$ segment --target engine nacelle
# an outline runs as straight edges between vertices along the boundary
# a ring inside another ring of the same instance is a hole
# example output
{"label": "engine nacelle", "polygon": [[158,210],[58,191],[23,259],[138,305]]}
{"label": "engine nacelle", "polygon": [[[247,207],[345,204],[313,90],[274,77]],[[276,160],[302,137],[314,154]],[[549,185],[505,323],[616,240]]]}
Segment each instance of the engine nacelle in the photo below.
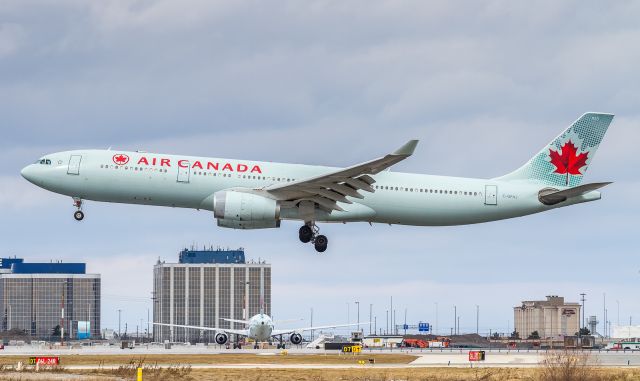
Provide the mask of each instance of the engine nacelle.
{"label": "engine nacelle", "polygon": [[223,345],[227,343],[228,339],[228,335],[225,333],[217,333],[215,336],[215,342],[220,345]]}
{"label": "engine nacelle", "polygon": [[214,193],[214,216],[218,221],[218,226],[237,229],[251,229],[274,228],[280,226],[280,204],[275,200],[255,194],[229,190]]}
{"label": "engine nacelle", "polygon": [[302,335],[298,333],[292,333],[290,337],[290,342],[295,345],[298,345],[302,343]]}

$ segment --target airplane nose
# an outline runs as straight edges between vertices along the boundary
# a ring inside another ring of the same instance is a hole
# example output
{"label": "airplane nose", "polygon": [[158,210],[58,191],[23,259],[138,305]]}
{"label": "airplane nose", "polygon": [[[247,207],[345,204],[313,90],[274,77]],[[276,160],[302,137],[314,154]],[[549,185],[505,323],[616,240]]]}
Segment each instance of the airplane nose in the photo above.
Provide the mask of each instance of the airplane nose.
{"label": "airplane nose", "polygon": [[29,181],[33,183],[34,175],[33,171],[34,173],[33,167],[32,165],[28,165],[21,170],[21,173],[22,177]]}

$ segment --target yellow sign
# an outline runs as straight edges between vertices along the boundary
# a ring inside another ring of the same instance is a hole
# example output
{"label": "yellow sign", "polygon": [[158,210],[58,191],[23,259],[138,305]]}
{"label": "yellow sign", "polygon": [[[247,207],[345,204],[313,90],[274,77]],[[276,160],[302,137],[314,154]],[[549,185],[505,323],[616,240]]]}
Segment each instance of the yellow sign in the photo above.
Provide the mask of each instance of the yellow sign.
{"label": "yellow sign", "polygon": [[360,345],[354,345],[352,346],[344,346],[343,348],[343,352],[346,353],[360,353],[362,349],[362,346]]}

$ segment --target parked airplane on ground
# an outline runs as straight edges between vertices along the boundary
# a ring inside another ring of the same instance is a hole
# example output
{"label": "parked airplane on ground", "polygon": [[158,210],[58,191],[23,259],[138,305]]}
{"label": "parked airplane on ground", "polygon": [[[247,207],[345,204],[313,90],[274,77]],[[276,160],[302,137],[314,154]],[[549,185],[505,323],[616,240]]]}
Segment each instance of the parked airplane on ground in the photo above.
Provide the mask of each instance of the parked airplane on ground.
{"label": "parked airplane on ground", "polygon": [[299,230],[299,239],[305,243],[312,242],[318,252],[325,252],[329,240],[319,233],[317,222],[360,222],[431,226],[470,224],[523,216],[556,208],[601,199],[598,189],[610,183],[580,184],[613,118],[611,114],[589,112],[583,115],[520,168],[506,175],[491,179],[477,179],[390,172],[384,170],[412,155],[419,141],[411,140],[394,152],[383,157],[345,168],[222,159],[137,152],[102,150],[83,150],[60,152],[47,155],[22,170],[22,176],[34,184],[48,190],[72,197],[77,210],[74,215],[77,220],[83,220],[82,200],[178,207],[211,210],[220,227],[242,229],[279,228],[281,220],[299,220],[305,223]]}
{"label": "parked airplane on ground", "polygon": [[[243,336],[249,338],[255,342],[254,348],[257,349],[260,342],[269,342],[273,338],[279,338],[278,349],[286,349],[282,337],[289,334],[289,340],[292,344],[297,345],[301,344],[303,339],[300,332],[316,330],[355,326],[369,323],[369,322],[350,324],[333,325],[287,329],[279,330],[275,329],[275,323],[267,314],[261,313],[252,317],[248,320],[222,319],[226,321],[243,324],[247,326],[245,329],[229,329],[214,327],[195,326],[171,324],[159,323],[153,323],[154,325],[201,330],[217,331],[214,338],[217,344],[222,345],[226,344],[229,340],[229,335]],[[233,348],[241,348],[241,345],[236,341]]]}

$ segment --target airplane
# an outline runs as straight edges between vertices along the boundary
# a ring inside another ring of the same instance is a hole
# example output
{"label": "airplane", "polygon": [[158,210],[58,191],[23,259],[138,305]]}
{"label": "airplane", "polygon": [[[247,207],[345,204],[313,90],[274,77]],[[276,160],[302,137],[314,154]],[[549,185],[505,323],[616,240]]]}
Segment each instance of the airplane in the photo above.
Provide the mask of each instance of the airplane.
{"label": "airplane", "polygon": [[[52,153],[41,158],[21,171],[22,176],[32,183],[47,190],[72,197],[76,208],[75,220],[83,220],[82,200],[211,210],[218,226],[237,229],[279,228],[282,220],[298,220],[303,222],[298,234],[300,242],[313,244],[318,253],[327,250],[328,238],[320,233],[317,223],[360,222],[426,226],[439,226],[473,224],[523,216],[599,199],[602,195],[598,190],[611,182],[580,184],[613,118],[613,114],[589,112],[581,116],[522,166],[510,173],[490,179],[464,178],[390,172],[390,167],[412,155],[419,141],[411,140],[395,151],[382,157],[346,168],[174,155],[156,153],[103,150],[80,150]],[[503,142],[498,142],[493,149],[498,149]]]}
{"label": "airplane", "polygon": [[[350,324],[331,325],[277,330],[275,327],[275,322],[267,315],[262,312],[253,316],[248,320],[226,319],[221,320],[247,325],[246,329],[229,329],[214,327],[184,325],[160,323],[153,322],[153,325],[192,329],[215,331],[217,332],[214,337],[215,342],[220,345],[225,345],[229,340],[229,335],[244,336],[255,341],[254,349],[258,349],[258,343],[263,342],[268,342],[273,338],[279,337],[279,343],[276,349],[286,349],[282,337],[289,334],[289,340],[292,344],[297,345],[301,344],[303,339],[301,333],[306,331],[337,328],[368,324],[369,322]],[[241,344],[237,342],[233,344],[233,348],[241,349]]]}

